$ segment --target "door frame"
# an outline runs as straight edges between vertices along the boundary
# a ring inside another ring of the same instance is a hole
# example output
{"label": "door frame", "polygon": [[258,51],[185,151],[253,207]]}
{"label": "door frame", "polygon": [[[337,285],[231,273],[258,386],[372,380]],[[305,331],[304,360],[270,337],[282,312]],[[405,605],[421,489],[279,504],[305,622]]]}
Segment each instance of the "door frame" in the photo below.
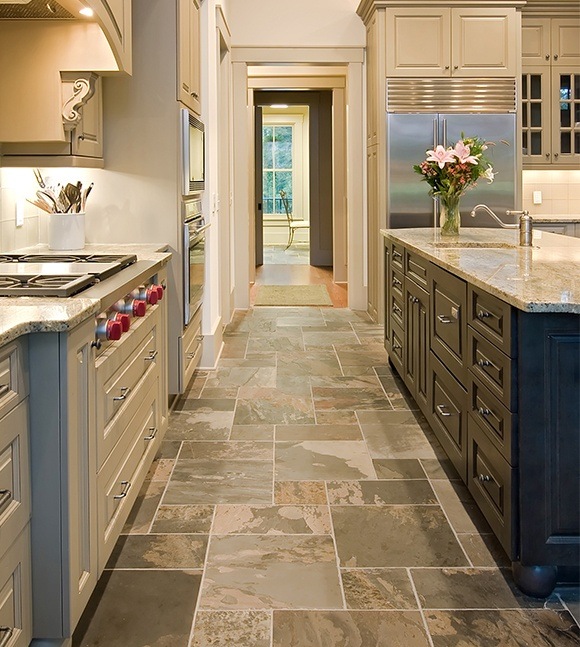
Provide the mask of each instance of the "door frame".
{"label": "door frame", "polygon": [[257,48],[233,47],[232,52],[234,108],[234,157],[235,179],[234,203],[236,230],[236,246],[240,253],[237,257],[235,302],[236,308],[248,308],[250,284],[255,279],[254,218],[254,167],[253,163],[254,127],[254,90],[283,89],[331,89],[333,93],[334,148],[335,156],[333,161],[334,261],[335,282],[347,282],[349,287],[348,306],[356,310],[366,310],[366,264],[367,252],[365,236],[366,218],[365,169],[362,163],[365,141],[363,60],[364,52],[363,48]]}

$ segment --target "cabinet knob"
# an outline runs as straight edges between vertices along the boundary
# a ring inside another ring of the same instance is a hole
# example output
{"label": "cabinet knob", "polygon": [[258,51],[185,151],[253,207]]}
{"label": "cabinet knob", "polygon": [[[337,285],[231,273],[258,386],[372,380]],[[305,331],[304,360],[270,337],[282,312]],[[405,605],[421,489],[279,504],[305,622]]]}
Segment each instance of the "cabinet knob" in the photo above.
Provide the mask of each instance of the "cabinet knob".
{"label": "cabinet knob", "polygon": [[559,56],[560,55],[556,54],[554,56],[554,60],[558,60]]}
{"label": "cabinet knob", "polygon": [[550,153],[546,153],[545,155],[547,160],[548,159],[550,158]]}
{"label": "cabinet knob", "polygon": [[478,413],[483,416],[487,416],[491,414],[493,412],[487,408],[481,407],[478,409]]}
{"label": "cabinet knob", "polygon": [[444,68],[445,70],[449,70],[450,68],[449,64],[448,66],[447,64]]}
{"label": "cabinet knob", "polygon": [[559,155],[559,153],[554,153],[554,158],[557,159],[558,159]]}
{"label": "cabinet knob", "polygon": [[459,66],[458,65],[454,65],[453,68],[455,70],[459,69]]}
{"label": "cabinet knob", "polygon": [[11,490],[6,489],[2,489],[0,492],[0,515],[4,510],[13,499]]}
{"label": "cabinet knob", "polygon": [[491,362],[488,360],[483,359],[479,359],[478,361],[477,359],[477,365],[483,368],[484,367],[486,367],[491,366]]}
{"label": "cabinet knob", "polygon": [[550,59],[550,54],[546,54],[545,56],[545,60],[549,61]]}
{"label": "cabinet knob", "polygon": [[487,482],[491,481],[491,477],[489,475],[481,474],[478,477],[479,481],[483,483],[483,482]]}
{"label": "cabinet knob", "polygon": [[478,318],[480,319],[484,319],[490,317],[491,315],[492,314],[487,311],[483,310],[478,310],[477,315]]}

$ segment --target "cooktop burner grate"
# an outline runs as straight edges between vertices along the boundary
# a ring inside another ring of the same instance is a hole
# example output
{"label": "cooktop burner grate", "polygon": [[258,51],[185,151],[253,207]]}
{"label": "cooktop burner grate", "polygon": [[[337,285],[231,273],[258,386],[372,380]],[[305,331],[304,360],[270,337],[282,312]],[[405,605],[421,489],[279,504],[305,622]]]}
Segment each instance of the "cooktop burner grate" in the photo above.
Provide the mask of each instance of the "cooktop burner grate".
{"label": "cooktop burner grate", "polygon": [[24,255],[12,254],[0,256],[0,262],[42,263],[117,263],[122,268],[126,267],[136,261],[136,255],[102,254],[53,254],[34,253]]}
{"label": "cooktop burner grate", "polygon": [[66,297],[71,296],[87,288],[96,283],[98,279],[93,275],[89,274],[77,275],[23,275],[0,275],[0,296],[47,296]]}

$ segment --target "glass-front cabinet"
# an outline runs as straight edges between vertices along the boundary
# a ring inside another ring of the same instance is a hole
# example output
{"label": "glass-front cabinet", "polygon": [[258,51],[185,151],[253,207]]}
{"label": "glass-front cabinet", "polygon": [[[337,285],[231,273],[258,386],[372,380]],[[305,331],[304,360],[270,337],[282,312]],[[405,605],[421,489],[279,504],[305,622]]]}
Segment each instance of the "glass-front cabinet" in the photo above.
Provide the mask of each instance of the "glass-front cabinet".
{"label": "glass-front cabinet", "polygon": [[522,114],[522,140],[524,168],[553,166],[577,168],[580,163],[580,19],[544,18],[523,18]]}

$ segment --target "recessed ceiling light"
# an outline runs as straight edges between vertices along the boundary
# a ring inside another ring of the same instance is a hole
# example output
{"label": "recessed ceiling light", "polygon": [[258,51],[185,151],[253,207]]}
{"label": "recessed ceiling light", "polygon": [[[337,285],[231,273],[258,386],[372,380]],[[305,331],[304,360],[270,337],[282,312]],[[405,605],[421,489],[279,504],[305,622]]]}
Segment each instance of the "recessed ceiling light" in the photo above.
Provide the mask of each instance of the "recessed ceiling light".
{"label": "recessed ceiling light", "polygon": [[82,15],[87,17],[91,17],[95,14],[94,13],[92,9],[88,7],[84,7],[78,12]]}

